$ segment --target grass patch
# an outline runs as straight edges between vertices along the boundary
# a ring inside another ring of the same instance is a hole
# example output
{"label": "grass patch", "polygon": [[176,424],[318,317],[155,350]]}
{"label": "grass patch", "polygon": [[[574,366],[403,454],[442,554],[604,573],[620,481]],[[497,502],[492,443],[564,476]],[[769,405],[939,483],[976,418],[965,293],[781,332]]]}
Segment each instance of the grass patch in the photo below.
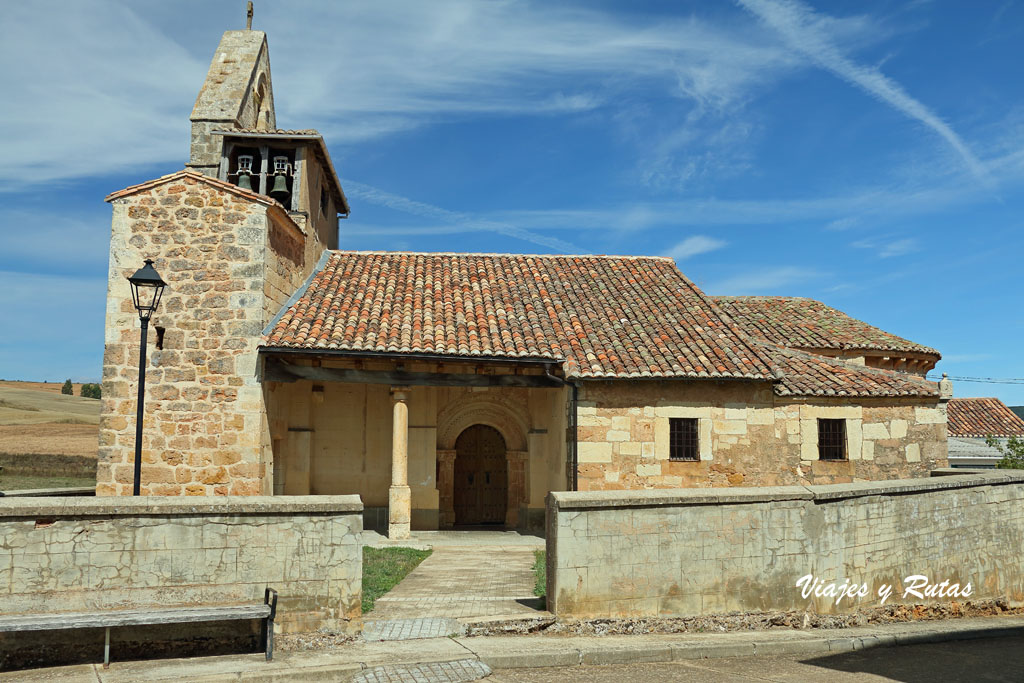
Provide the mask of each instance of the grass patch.
{"label": "grass patch", "polygon": [[397,547],[377,548],[363,547],[362,600],[362,610],[364,614],[372,611],[376,599],[388,592],[425,559],[430,556],[432,550],[419,550]]}
{"label": "grass patch", "polygon": [[0,474],[0,491],[12,491],[19,490],[65,488],[90,487],[95,487],[96,483],[95,477],[84,478],[74,477],[59,477],[8,475]]}
{"label": "grass patch", "polygon": [[535,560],[533,569],[535,580],[534,594],[539,597],[546,597],[546,550],[534,550]]}

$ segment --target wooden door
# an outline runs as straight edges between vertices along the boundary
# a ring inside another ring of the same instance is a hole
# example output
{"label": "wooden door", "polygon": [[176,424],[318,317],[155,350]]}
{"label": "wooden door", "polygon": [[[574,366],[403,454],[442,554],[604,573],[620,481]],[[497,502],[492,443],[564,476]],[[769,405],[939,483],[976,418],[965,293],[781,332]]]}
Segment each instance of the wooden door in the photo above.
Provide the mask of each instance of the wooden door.
{"label": "wooden door", "polygon": [[500,432],[486,425],[475,425],[466,429],[457,439],[454,469],[454,500],[455,524],[462,525],[485,524],[503,524],[505,520],[508,492],[506,446]]}

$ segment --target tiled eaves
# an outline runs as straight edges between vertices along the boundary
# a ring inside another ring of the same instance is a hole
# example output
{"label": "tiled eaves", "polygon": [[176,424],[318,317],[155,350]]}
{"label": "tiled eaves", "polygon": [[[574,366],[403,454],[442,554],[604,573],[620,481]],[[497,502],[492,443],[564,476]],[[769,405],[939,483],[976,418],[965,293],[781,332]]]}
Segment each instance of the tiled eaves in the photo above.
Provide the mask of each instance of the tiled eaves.
{"label": "tiled eaves", "polygon": [[901,338],[848,315],[817,300],[801,297],[765,296],[715,296],[714,300],[732,320],[748,334],[772,343],[792,348],[885,351],[931,355],[937,360],[942,356],[935,349]]}
{"label": "tiled eaves", "polygon": [[782,379],[773,387],[778,396],[809,397],[821,397],[894,398],[898,397],[917,398],[939,398],[939,384],[912,374],[853,365],[845,362],[764,342],[759,342],[772,356],[782,373]]}
{"label": "tiled eaves", "polygon": [[321,137],[320,131],[313,129],[271,129],[249,128],[238,128],[236,129],[219,129],[214,131],[215,133],[228,135],[235,134],[274,135],[293,137]]}

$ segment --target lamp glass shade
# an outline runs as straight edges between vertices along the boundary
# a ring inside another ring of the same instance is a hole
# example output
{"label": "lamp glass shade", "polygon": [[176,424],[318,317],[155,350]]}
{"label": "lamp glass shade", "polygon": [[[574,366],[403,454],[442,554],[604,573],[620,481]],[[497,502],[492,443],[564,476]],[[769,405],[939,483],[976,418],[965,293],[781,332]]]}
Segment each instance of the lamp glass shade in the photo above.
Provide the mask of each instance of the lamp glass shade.
{"label": "lamp glass shade", "polygon": [[128,278],[131,286],[134,305],[139,314],[140,319],[148,320],[159,304],[163,292],[166,285],[153,266],[152,259],[145,259],[145,265]]}

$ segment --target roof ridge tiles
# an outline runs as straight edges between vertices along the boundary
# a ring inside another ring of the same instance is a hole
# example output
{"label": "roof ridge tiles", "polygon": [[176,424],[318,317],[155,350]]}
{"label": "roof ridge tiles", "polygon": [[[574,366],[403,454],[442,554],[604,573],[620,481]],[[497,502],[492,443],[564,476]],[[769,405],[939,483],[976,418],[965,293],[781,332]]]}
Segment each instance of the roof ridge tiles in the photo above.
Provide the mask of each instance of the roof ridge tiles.
{"label": "roof ridge tiles", "polygon": [[452,256],[459,257],[504,257],[522,259],[533,258],[556,259],[590,259],[655,261],[675,263],[673,258],[664,256],[646,255],[579,254],[548,254],[538,253],[534,254],[491,252],[428,252],[396,250],[348,250],[334,249],[330,252],[340,254],[365,255],[382,255],[387,256],[400,255],[434,257]]}
{"label": "roof ridge tiles", "polygon": [[217,188],[268,206],[275,206],[285,211],[284,206],[274,198],[241,188],[236,185],[206,175],[192,169],[187,168],[127,187],[111,193],[106,196],[104,201],[108,202],[176,180],[186,178],[202,182]]}

